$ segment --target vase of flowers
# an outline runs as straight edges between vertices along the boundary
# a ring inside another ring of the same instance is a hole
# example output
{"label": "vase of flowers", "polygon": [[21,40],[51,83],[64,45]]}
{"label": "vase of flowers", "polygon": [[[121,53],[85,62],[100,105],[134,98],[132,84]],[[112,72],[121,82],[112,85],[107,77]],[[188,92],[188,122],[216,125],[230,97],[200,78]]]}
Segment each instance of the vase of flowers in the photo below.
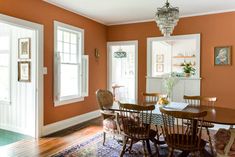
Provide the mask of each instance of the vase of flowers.
{"label": "vase of flowers", "polygon": [[195,74],[196,69],[194,68],[192,63],[191,62],[187,63],[185,63],[187,62],[183,63],[182,67],[183,65],[183,70],[185,74],[185,77],[190,77],[190,76]]}
{"label": "vase of flowers", "polygon": [[168,96],[169,101],[171,101],[172,97],[172,94],[173,88],[177,82],[177,78],[174,76],[170,75],[164,79],[164,85],[166,92]]}

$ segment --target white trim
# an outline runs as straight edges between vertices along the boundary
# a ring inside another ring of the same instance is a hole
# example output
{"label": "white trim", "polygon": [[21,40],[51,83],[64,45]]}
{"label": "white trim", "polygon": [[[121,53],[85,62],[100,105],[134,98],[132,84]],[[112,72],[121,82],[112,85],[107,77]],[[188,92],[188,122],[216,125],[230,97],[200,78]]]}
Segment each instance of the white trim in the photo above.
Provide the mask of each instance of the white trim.
{"label": "white trim", "polygon": [[[139,23],[150,22],[154,22],[154,17],[150,19],[140,20],[131,21],[123,22],[113,22],[111,23],[105,22],[101,20],[96,19],[82,13],[74,10],[75,9],[71,9],[67,7],[62,6],[62,5],[47,1],[48,0],[42,0],[50,4],[54,5],[63,9],[71,12],[82,16],[86,18],[90,19],[94,21],[107,26],[120,25],[130,24]],[[226,9],[222,10],[214,11],[199,13],[184,15],[180,16],[180,18],[192,17],[199,16],[209,15],[214,14],[218,14],[222,13],[231,12],[235,11],[235,9]]]}
{"label": "white trim", "polygon": [[84,97],[80,97],[80,98],[69,99],[63,100],[55,100],[55,102],[54,103],[55,107],[65,105],[74,103],[84,101]]}
{"label": "white trim", "polygon": [[154,18],[150,19],[142,20],[131,21],[123,22],[115,22],[117,23],[113,22],[115,23],[105,24],[108,26],[122,25],[131,24],[141,23],[150,22],[155,22]]}
{"label": "white trim", "polygon": [[36,77],[36,92],[35,113],[36,119],[35,137],[37,138],[41,136],[41,131],[43,124],[43,111],[44,91],[43,87],[44,83],[43,78],[43,56],[44,52],[43,37],[43,29],[44,29],[43,25],[28,21],[13,17],[1,14],[0,15],[0,21],[6,23],[20,27],[22,27],[36,31],[36,47],[37,45],[36,52]]}
{"label": "white trim", "polygon": [[[180,16],[180,19],[183,18],[191,17],[202,16],[217,14],[225,13],[230,12],[234,12],[235,10],[235,9],[230,9],[226,10],[212,11],[210,12],[200,13],[185,15]],[[152,19],[139,20],[133,21],[121,22],[107,23],[103,23],[108,26],[121,25],[131,24],[140,23],[151,22],[155,22],[154,18],[150,18]]]}
{"label": "white trim", "polygon": [[110,46],[121,45],[131,45],[131,44],[135,46],[135,80],[136,78],[135,85],[136,90],[135,93],[135,97],[137,101],[138,99],[138,40],[132,40],[128,41],[121,41],[107,42],[107,81],[108,79],[107,83],[107,87],[110,88],[112,83],[110,82],[112,77],[111,78],[110,69],[112,69],[111,58],[110,53],[110,49],[109,51]]}
{"label": "white trim", "polygon": [[200,78],[200,54],[201,51],[200,46],[200,34],[188,34],[186,35],[178,35],[167,37],[148,37],[147,40],[147,76],[145,77],[152,77],[152,49],[151,51],[152,44],[151,46],[153,40],[154,41],[168,41],[173,40],[188,39],[192,39],[192,38],[196,39],[197,42],[196,45],[197,50],[195,51],[199,52],[198,54],[197,61],[195,62],[199,63],[198,65],[197,63],[197,69],[198,69],[197,71],[196,78]]}
{"label": "white trim", "polygon": [[43,136],[45,136],[53,133],[67,128],[73,126],[90,120],[98,117],[101,115],[99,110],[95,110],[95,111],[90,112],[74,117],[64,120],[50,124],[44,126],[43,129]]}
{"label": "white trim", "polygon": [[70,12],[71,12],[84,17],[96,22],[101,24],[105,25],[105,22],[98,20],[94,18],[88,16],[80,12],[76,11],[73,9],[68,8],[63,6],[59,4],[54,3],[46,0],[43,0],[43,1],[58,7]]}
{"label": "white trim", "polygon": [[202,16],[206,15],[219,14],[229,12],[234,12],[235,10],[235,9],[225,9],[225,10],[211,11],[210,12],[198,13],[186,15],[180,16],[180,18],[192,17],[197,16]]}

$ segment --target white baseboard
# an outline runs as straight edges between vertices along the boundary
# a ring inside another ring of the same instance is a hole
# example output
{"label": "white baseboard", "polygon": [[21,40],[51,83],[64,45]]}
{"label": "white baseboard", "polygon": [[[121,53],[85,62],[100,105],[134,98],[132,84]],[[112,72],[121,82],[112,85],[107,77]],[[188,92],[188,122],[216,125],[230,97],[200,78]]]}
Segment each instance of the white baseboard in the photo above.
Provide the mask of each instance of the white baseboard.
{"label": "white baseboard", "polygon": [[33,134],[34,132],[28,128],[22,128],[8,125],[4,124],[0,124],[0,129],[1,129],[14,132],[26,135],[31,136],[33,137],[34,135]]}
{"label": "white baseboard", "polygon": [[45,136],[53,133],[67,128],[84,122],[98,117],[101,115],[99,110],[95,110],[97,111],[94,111],[84,114],[74,117],[64,120],[47,125],[43,126],[42,132],[42,136]]}

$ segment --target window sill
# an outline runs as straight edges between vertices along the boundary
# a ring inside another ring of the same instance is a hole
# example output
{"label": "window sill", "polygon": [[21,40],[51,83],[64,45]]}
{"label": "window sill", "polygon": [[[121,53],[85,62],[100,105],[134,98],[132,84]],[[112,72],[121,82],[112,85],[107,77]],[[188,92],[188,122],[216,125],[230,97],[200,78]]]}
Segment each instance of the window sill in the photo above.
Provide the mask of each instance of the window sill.
{"label": "window sill", "polygon": [[54,106],[56,107],[70,104],[78,102],[84,101],[84,97],[80,97],[80,98],[69,99],[65,100],[57,100],[54,102]]}

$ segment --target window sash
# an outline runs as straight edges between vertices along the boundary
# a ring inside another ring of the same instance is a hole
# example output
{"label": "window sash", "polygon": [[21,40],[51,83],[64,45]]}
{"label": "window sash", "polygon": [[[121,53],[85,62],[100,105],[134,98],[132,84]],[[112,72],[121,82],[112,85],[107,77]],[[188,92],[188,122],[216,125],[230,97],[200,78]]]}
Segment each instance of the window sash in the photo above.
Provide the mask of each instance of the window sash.
{"label": "window sash", "polygon": [[[84,34],[83,30],[72,26],[71,25],[72,29],[70,29],[70,26],[59,22],[55,22],[55,28],[54,26],[55,32],[55,37],[54,41],[55,49],[55,57],[54,61],[55,67],[55,79],[54,81],[55,85],[54,90],[55,94],[55,106],[62,105],[70,103],[84,100],[83,97],[84,97],[83,90],[82,81],[83,83],[83,75],[82,77],[83,69],[82,65],[83,48]],[[77,89],[78,93],[64,96],[62,96],[60,92],[61,90],[61,66],[63,65],[71,65],[77,66],[77,75],[78,85]],[[69,48],[70,47],[68,52],[64,52],[64,48],[61,49],[63,50],[59,52],[57,48],[58,48],[58,43],[60,42],[69,44]],[[77,58],[77,62],[76,62],[69,60],[60,60],[63,58],[61,58],[63,54],[70,54],[71,57],[75,57],[73,56],[74,54]],[[68,41],[64,41],[63,37],[64,32],[70,33],[68,38],[70,39]],[[59,30],[60,31],[62,32],[62,40],[58,40],[57,34]],[[72,53],[71,46],[75,46],[74,45],[76,46],[76,53]],[[72,36],[73,34],[73,38],[76,36],[76,39],[73,39],[73,41],[76,40],[76,43],[75,43],[71,41]]]}

